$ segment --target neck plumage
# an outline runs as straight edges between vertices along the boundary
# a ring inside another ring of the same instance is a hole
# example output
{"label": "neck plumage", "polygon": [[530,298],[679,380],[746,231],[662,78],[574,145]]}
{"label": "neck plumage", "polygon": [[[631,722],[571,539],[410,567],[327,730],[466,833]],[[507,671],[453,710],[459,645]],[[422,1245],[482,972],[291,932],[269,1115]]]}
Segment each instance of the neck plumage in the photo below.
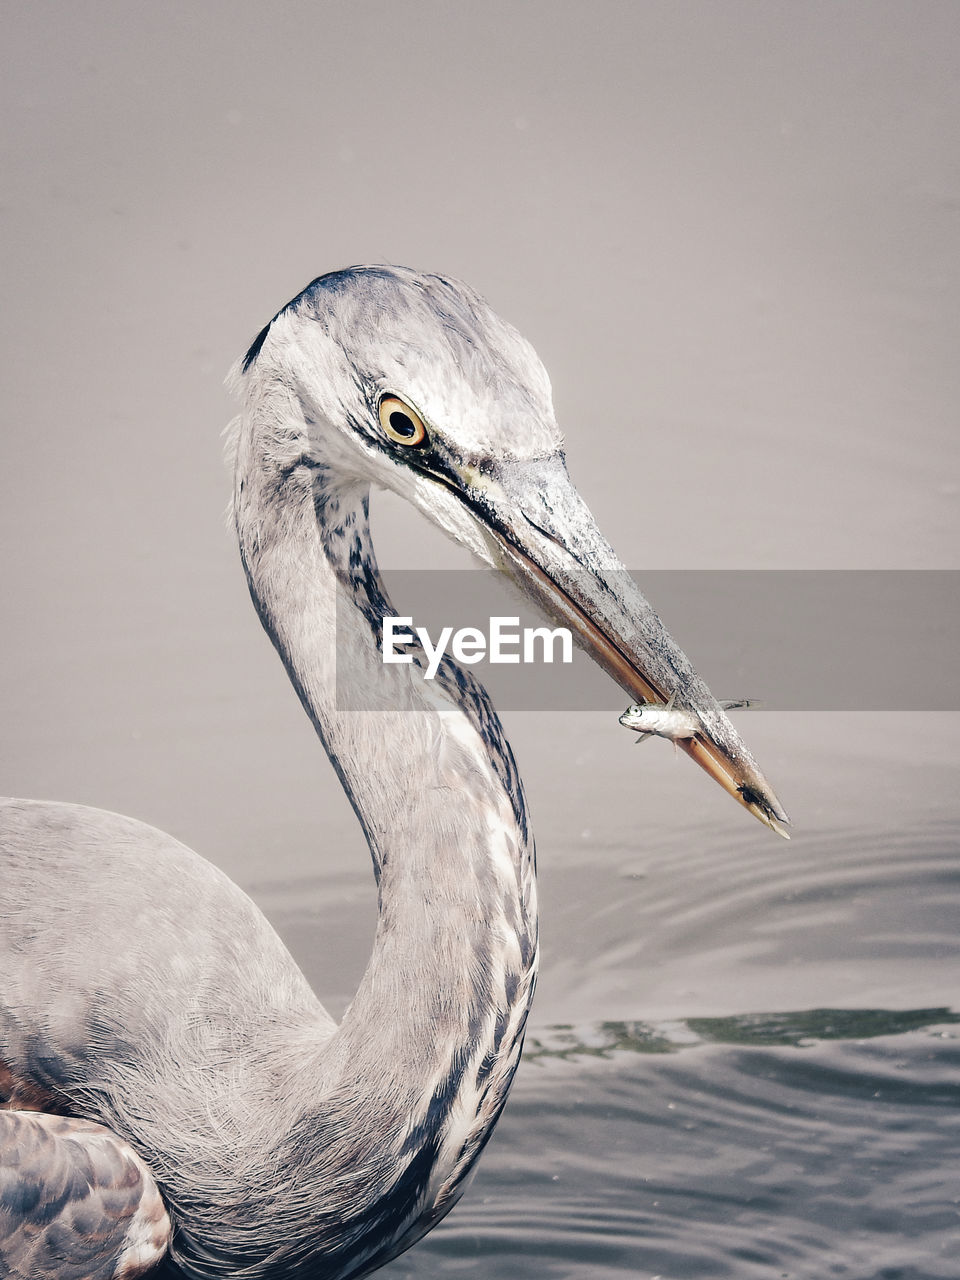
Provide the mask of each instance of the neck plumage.
{"label": "neck plumage", "polygon": [[[450,662],[426,685],[415,647],[412,665],[384,665],[379,648],[383,615],[393,613],[380,581],[370,537],[365,484],[343,481],[313,443],[281,465],[270,461],[260,441],[276,438],[277,406],[268,410],[269,432],[254,406],[240,434],[236,512],[241,549],[253,600],[350,798],[369,842],[379,889],[379,919],[371,961],[337,1032],[317,1053],[312,1098],[293,1138],[320,1197],[311,1237],[343,1260],[316,1275],[360,1275],[408,1245],[446,1212],[501,1110],[517,1063],[536,974],[537,934],[534,855],[519,778],[500,725],[481,686]],[[283,416],[297,414],[296,405],[284,403]]]}

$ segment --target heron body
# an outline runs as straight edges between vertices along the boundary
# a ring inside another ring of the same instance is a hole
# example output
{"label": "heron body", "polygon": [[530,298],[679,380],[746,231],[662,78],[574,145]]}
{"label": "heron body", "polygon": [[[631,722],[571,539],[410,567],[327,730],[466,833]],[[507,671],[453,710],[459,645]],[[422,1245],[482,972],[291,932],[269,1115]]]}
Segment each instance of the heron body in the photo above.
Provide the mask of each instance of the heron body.
{"label": "heron body", "polygon": [[[503,569],[554,617],[570,621],[604,666],[636,696],[681,697],[701,718],[689,751],[738,799],[771,826],[783,818],[777,802],[730,724],[640,594],[617,578],[620,567],[566,475],[546,374],[529,345],[464,285],[398,268],[370,267],[321,276],[266,326],[235,376],[243,407],[235,429],[235,520],[252,600],[357,812],[370,848],[380,899],[373,956],[339,1026],[327,1015],[265,917],[221,872],[173,839],[130,819],[78,806],[11,800],[0,811],[0,1275],[89,1279],[163,1271],[185,1277],[333,1278],[365,1275],[414,1242],[450,1209],[500,1113],[518,1062],[538,965],[534,845],[515,761],[483,687],[447,658],[428,685],[421,650],[410,665],[384,665],[379,651],[383,617],[394,613],[378,573],[367,517],[370,486],[394,488],[490,565]],[[350,690],[363,690],[363,710],[351,709]]]}

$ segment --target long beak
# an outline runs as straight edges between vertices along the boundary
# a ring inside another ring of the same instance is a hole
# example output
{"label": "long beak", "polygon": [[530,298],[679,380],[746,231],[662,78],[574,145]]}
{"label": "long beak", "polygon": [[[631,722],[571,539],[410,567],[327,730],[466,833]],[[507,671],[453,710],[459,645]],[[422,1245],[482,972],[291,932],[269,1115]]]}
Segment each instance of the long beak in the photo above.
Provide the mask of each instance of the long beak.
{"label": "long beak", "polygon": [[634,700],[669,701],[696,714],[702,729],[678,744],[716,781],[759,820],[787,839],[788,819],[775,794],[727,716],[604,539],[590,511],[569,480],[562,456],[530,462],[503,464],[479,486],[470,485],[468,503],[494,536],[502,567],[552,620],[570,628],[581,645]]}

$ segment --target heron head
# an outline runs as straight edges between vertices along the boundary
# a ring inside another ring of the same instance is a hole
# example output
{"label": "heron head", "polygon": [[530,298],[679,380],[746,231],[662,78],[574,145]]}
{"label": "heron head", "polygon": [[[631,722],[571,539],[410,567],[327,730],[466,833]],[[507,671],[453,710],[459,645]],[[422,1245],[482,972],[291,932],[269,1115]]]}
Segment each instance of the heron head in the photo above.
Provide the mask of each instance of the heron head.
{"label": "heron head", "polygon": [[570,627],[581,643],[627,692],[644,702],[672,702],[696,715],[701,731],[681,744],[721,785],[766,824],[783,833],[784,811],[730,721],[618,560],[568,477],[547,374],[531,345],[465,284],[400,267],[354,267],[318,278],[279,314],[255,341],[242,367],[262,385],[271,384],[298,401],[305,438],[278,438],[278,448],[312,455],[339,484],[370,483],[397,491],[488,564],[506,572],[555,622]]}

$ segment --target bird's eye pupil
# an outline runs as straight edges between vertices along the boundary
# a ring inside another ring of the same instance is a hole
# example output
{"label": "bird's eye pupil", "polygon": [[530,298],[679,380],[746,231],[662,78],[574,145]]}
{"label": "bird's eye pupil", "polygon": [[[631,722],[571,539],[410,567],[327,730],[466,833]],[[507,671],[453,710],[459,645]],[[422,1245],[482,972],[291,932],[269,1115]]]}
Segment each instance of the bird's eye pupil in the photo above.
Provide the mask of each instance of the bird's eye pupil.
{"label": "bird's eye pupil", "polygon": [[417,432],[417,427],[410,417],[406,414],[400,411],[392,411],[389,416],[389,422],[392,429],[398,435],[406,437],[413,437]]}
{"label": "bird's eye pupil", "polygon": [[378,409],[380,425],[388,438],[394,442],[409,447],[422,445],[426,441],[427,435],[426,428],[418,413],[397,396],[386,395],[381,398]]}

